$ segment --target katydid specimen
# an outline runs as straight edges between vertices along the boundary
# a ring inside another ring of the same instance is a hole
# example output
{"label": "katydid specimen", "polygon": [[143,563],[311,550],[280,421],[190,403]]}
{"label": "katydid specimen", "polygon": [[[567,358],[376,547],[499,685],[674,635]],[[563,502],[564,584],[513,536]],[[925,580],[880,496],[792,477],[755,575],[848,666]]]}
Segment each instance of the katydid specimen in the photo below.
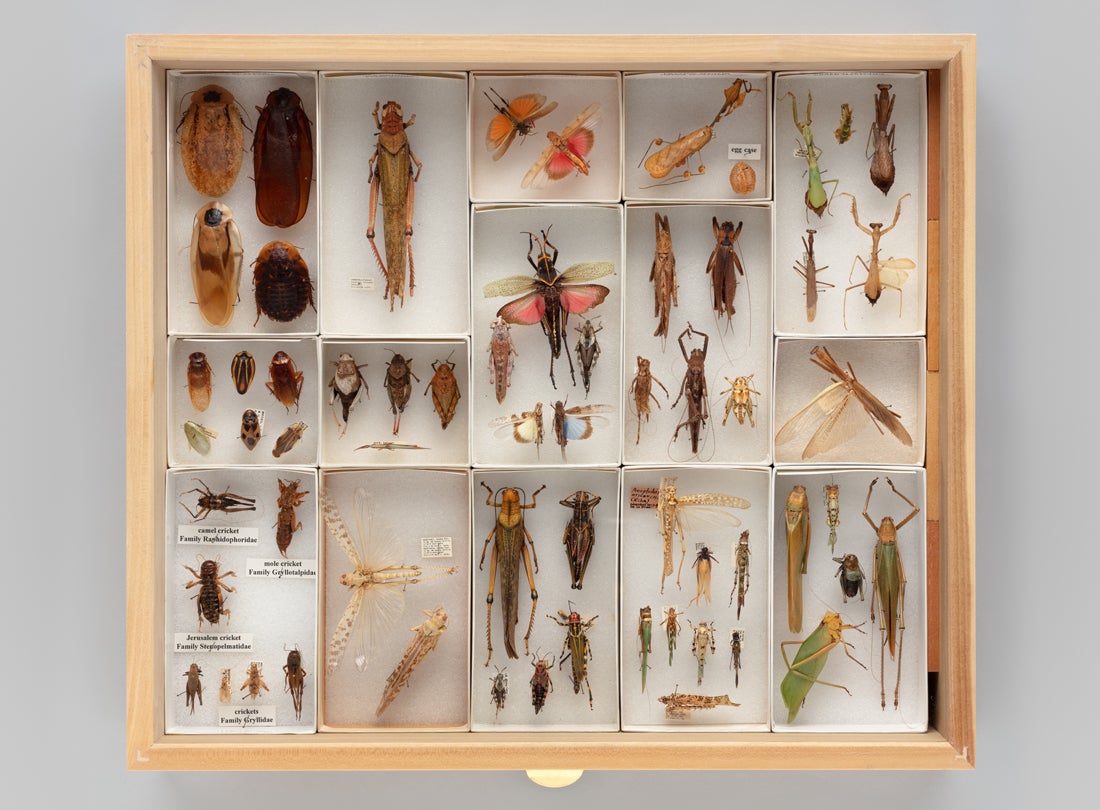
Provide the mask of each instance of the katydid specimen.
{"label": "katydid specimen", "polygon": [[[858,630],[861,625],[844,624],[839,614],[827,610],[820,624],[803,642],[787,641],[780,644],[787,671],[780,685],[781,696],[788,709],[788,723],[793,723],[811,688],[816,682],[842,689],[851,696],[850,691],[842,685],[819,680],[819,676],[826,664],[829,653],[838,645],[842,645],[846,655],[862,667],[867,668],[847,650],[849,645],[842,637],[842,631],[849,629]],[[787,656],[786,646],[799,645],[792,665]]]}

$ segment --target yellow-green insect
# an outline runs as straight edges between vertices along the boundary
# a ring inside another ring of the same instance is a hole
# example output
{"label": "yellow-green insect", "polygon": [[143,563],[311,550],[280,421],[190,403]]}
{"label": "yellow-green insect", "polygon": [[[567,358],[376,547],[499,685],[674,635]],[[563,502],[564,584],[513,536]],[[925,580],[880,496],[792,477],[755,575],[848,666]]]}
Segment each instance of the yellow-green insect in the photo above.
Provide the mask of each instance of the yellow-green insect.
{"label": "yellow-green insect", "polygon": [[583,619],[577,611],[572,610],[568,613],[558,609],[559,618],[547,613],[547,617],[566,628],[567,632],[559,665],[559,670],[567,657],[571,660],[571,677],[575,695],[580,693],[582,680],[587,689],[590,709],[594,710],[592,693],[587,674],[587,662],[593,658],[591,647],[586,634],[598,617],[594,616],[589,619]]}
{"label": "yellow-green insect", "polygon": [[640,615],[639,628],[638,632],[640,643],[642,691],[645,692],[647,671],[649,667],[648,662],[648,657],[651,651],[652,629],[652,612],[650,606],[646,606],[640,609]]}
{"label": "yellow-green insect", "polygon": [[[842,645],[846,655],[862,667],[867,668],[848,651],[849,644],[842,638],[842,631],[849,629],[858,629],[861,625],[844,624],[838,613],[827,611],[818,627],[802,642],[794,641],[781,642],[781,652],[788,670],[780,686],[781,695],[788,710],[788,723],[793,723],[810,690],[816,682],[842,689],[851,696],[850,691],[842,685],[819,680],[819,676],[827,661],[829,653],[838,645]],[[787,656],[786,646],[799,645],[792,664]]]}

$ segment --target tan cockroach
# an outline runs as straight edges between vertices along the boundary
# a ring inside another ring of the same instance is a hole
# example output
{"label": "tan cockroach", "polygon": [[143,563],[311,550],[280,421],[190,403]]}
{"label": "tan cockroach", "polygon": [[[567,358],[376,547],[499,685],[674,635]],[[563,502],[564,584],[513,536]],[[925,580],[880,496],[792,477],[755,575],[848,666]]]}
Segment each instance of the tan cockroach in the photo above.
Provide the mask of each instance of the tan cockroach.
{"label": "tan cockroach", "polygon": [[650,398],[656,403],[658,408],[661,407],[658,399],[652,391],[652,385],[655,381],[664,391],[667,399],[669,395],[667,388],[656,378],[652,374],[650,370],[650,360],[638,355],[637,360],[637,372],[631,383],[630,389],[633,399],[635,413],[638,419],[636,439],[636,445],[640,443],[640,435],[643,418],[648,423],[651,413]]}
{"label": "tan cockroach", "polygon": [[755,428],[755,420],[754,415],[755,407],[751,395],[761,396],[761,392],[752,388],[750,384],[754,374],[746,376],[738,376],[732,380],[727,377],[723,378],[730,384],[730,388],[720,392],[719,396],[729,395],[725,408],[725,413],[722,424],[724,427],[732,411],[740,425],[744,424],[747,417],[751,427]]}
{"label": "tan cockroach", "polygon": [[498,404],[503,403],[510,385],[514,363],[513,356],[518,356],[511,339],[510,325],[499,315],[491,326],[492,332],[489,348],[490,358],[489,368],[490,372],[490,384],[494,386],[495,393]]}
{"label": "tan cockroach", "polygon": [[302,658],[300,650],[296,647],[288,652],[287,660],[283,667],[284,675],[284,691],[291,694],[293,707],[295,711],[296,719],[301,719],[305,682],[305,678],[308,674],[302,665]]}
{"label": "tan cockroach", "polygon": [[247,670],[246,679],[238,691],[245,691],[247,688],[247,694],[241,700],[251,697],[254,701],[261,696],[260,690],[270,691],[262,676],[262,663],[253,661],[250,664]]}
{"label": "tan cockroach", "polygon": [[190,266],[192,283],[201,317],[211,326],[224,327],[231,322],[238,298],[243,261],[242,239],[231,209],[220,202],[211,201],[198,210],[194,219],[190,249]]}
{"label": "tan cockroach", "polygon": [[654,284],[654,317],[658,318],[658,326],[653,334],[667,341],[671,308],[678,307],[678,285],[675,268],[676,261],[673,250],[670,226],[667,216],[663,216],[658,212],[654,212],[655,224],[655,251],[649,279]]}
{"label": "tan cockroach", "polygon": [[341,438],[346,432],[351,409],[361,395],[365,395],[369,400],[369,387],[362,375],[360,369],[370,364],[357,364],[353,356],[347,352],[342,352],[334,363],[335,367],[334,375],[329,382],[329,386],[332,390],[330,398],[330,406],[334,405],[335,401],[339,398],[341,405],[343,421],[337,418],[335,408],[333,412]]}
{"label": "tan cockroach", "polygon": [[190,709],[190,714],[193,715],[195,711],[195,700],[197,699],[200,706],[202,705],[202,685],[200,679],[203,673],[197,663],[191,663],[188,672],[184,673],[184,677],[187,679],[184,694],[186,694],[185,706]]}
{"label": "tan cockroach", "polygon": [[911,259],[890,257],[884,260],[879,259],[879,244],[881,237],[893,229],[896,225],[900,216],[902,200],[912,195],[906,194],[899,198],[893,220],[889,226],[874,222],[865,227],[859,222],[856,197],[846,192],[840,193],[852,198],[851,212],[856,226],[872,239],[868,260],[857,254],[852,263],[852,271],[849,278],[854,274],[856,261],[862,264],[867,276],[864,282],[850,285],[844,291],[843,321],[846,329],[846,303],[849,292],[860,288],[872,307],[876,304],[884,289],[893,289],[899,293],[899,319],[902,315],[903,297],[902,286],[908,277],[907,271],[915,268],[917,264]]}
{"label": "tan cockroach", "polygon": [[204,411],[209,407],[212,394],[212,382],[213,372],[205,354],[199,350],[189,355],[187,370],[187,382],[189,397],[195,411],[200,412]]}
{"label": "tan cockroach", "polygon": [[225,88],[211,83],[192,92],[189,105],[177,129],[180,133],[182,161],[186,176],[195,190],[205,197],[218,198],[227,194],[237,178],[244,156],[244,124],[233,95]]}
{"label": "tan cockroach", "polygon": [[414,670],[426,656],[435,649],[447,628],[446,623],[448,616],[442,607],[422,611],[428,618],[420,624],[409,629],[415,634],[405,651],[401,659],[387,680],[382,697],[375,715],[380,716],[407,684]]}
{"label": "tan cockroach", "polygon": [[277,501],[278,511],[276,540],[280,554],[286,559],[286,552],[292,540],[293,531],[302,530],[302,522],[296,519],[295,508],[300,507],[309,491],[298,491],[301,480],[289,481],[285,482],[280,478],[277,483],[279,487],[279,495]]}
{"label": "tan cockroach", "polygon": [[[667,719],[678,720],[689,719],[691,712],[698,710],[707,710],[722,706],[739,707],[740,704],[732,702],[728,695],[710,696],[675,692],[658,698],[659,702],[665,705],[665,714]],[[674,688],[678,690],[678,685]]]}
{"label": "tan cockroach", "polygon": [[704,545],[699,550],[692,567],[696,569],[697,583],[697,594],[689,601],[688,606],[694,603],[701,605],[700,598],[705,596],[707,604],[711,604],[711,580],[712,566],[719,562],[710,551],[708,547]]}
{"label": "tan cockroach", "polygon": [[231,673],[231,668],[221,668],[221,678],[219,690],[219,701],[223,704],[230,704],[232,696]]}
{"label": "tan cockroach", "polygon": [[446,429],[454,417],[461,395],[454,372],[456,364],[448,359],[443,361],[433,361],[432,366],[434,374],[424,392],[425,396],[431,391],[432,401],[441,422],[442,429]]}
{"label": "tan cockroach", "polygon": [[749,509],[751,505],[746,499],[726,494],[706,493],[678,495],[676,483],[677,477],[667,476],[661,479],[658,495],[657,513],[663,545],[663,568],[660,593],[664,593],[664,581],[673,571],[672,553],[674,535],[679,534],[681,549],[681,559],[677,575],[676,587],[680,588],[680,574],[686,554],[685,526],[695,529],[702,527],[735,527],[741,524],[740,518],[723,510],[731,508]]}
{"label": "tan cockroach", "polygon": [[787,587],[788,621],[790,632],[801,633],[803,607],[802,578],[806,573],[812,531],[807,493],[803,485],[798,484],[793,486],[786,500],[785,511],[785,521],[787,541]]}

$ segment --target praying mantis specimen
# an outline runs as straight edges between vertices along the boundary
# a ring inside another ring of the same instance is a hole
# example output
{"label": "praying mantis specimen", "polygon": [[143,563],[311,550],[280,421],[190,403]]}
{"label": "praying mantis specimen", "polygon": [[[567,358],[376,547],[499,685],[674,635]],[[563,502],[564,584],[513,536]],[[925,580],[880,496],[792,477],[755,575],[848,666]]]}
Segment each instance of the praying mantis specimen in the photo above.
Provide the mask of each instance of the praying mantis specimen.
{"label": "praying mantis specimen", "polygon": [[[792,100],[792,110],[794,122],[802,138],[802,142],[797,155],[806,159],[808,170],[808,185],[805,197],[805,206],[819,217],[828,206],[836,192],[839,180],[835,179],[823,181],[818,163],[822,150],[815,145],[812,129],[812,92],[808,92],[805,119],[800,121],[797,110],[797,99],[789,90],[785,97],[790,96]],[[833,184],[833,195],[826,196],[824,185]]]}
{"label": "praying mantis specimen", "polygon": [[[850,629],[858,630],[862,625],[844,624],[839,614],[827,610],[819,626],[802,642],[792,641],[781,642],[781,652],[788,670],[780,685],[781,696],[788,709],[788,723],[793,723],[810,690],[815,682],[841,689],[850,695],[850,691],[842,685],[819,680],[819,676],[825,666],[830,652],[838,645],[842,646],[846,655],[862,667],[867,668],[847,650],[850,645],[842,638],[842,631]],[[792,665],[787,656],[786,646],[799,645]]]}
{"label": "praying mantis specimen", "polygon": [[[895,126],[890,123],[896,95],[890,95],[891,84],[877,84],[878,94],[874,97],[875,111],[875,120],[870,129],[864,155],[871,160],[870,176],[874,185],[887,195],[895,180],[895,167],[893,158]],[[873,143],[873,153],[870,153]]]}
{"label": "praying mantis specimen", "polygon": [[902,200],[912,195],[906,194],[899,198],[893,220],[889,226],[883,228],[883,223],[871,222],[867,228],[859,222],[856,197],[846,192],[841,193],[852,198],[851,212],[857,227],[872,239],[868,262],[858,255],[853,260],[849,281],[854,273],[855,264],[858,260],[863,266],[867,274],[864,282],[847,287],[844,294],[843,321],[846,329],[846,304],[848,293],[853,290],[861,289],[872,307],[876,304],[885,288],[896,290],[899,294],[899,319],[902,313],[903,295],[901,287],[908,278],[907,270],[912,270],[917,266],[912,259],[890,257],[884,260],[879,259],[881,237],[893,229],[899,220]]}
{"label": "praying mantis specimen", "polygon": [[816,316],[816,312],[818,293],[822,291],[819,287],[830,288],[836,286],[827,282],[822,282],[817,279],[817,273],[828,268],[828,266],[817,267],[814,252],[814,235],[817,231],[813,229],[806,229],[807,237],[802,238],[804,249],[804,262],[795,261],[793,269],[805,280],[805,289],[807,322],[813,322]]}

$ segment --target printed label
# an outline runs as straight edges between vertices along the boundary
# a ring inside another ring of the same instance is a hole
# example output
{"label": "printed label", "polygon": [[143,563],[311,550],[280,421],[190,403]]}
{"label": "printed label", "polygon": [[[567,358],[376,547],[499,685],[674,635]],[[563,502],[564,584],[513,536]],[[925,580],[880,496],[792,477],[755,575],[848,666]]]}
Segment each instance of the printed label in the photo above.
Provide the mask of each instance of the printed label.
{"label": "printed label", "polygon": [[243,706],[232,708],[224,708],[219,710],[219,726],[224,727],[253,728],[258,727],[269,727],[277,725],[276,705],[257,705],[255,706]]}
{"label": "printed label", "polygon": [[177,540],[178,544],[195,545],[258,545],[260,537],[260,532],[259,528],[200,525],[177,525]]}
{"label": "printed label", "polygon": [[259,425],[260,433],[262,436],[264,428],[266,413],[266,411],[262,409],[253,409],[257,416]]}
{"label": "printed label", "polygon": [[453,555],[453,541],[451,537],[424,537],[420,539],[422,558],[451,558]]}
{"label": "printed label", "polygon": [[351,289],[356,290],[369,292],[375,290],[375,279],[372,277],[353,277],[350,281]]}
{"label": "printed label", "polygon": [[175,633],[174,638],[174,651],[178,653],[183,652],[230,652],[251,653],[253,649],[253,634],[249,633],[236,634],[232,633]]}
{"label": "printed label", "polygon": [[760,144],[728,144],[728,159],[733,160],[757,161],[762,159],[762,149]]}
{"label": "printed label", "polygon": [[659,489],[655,487],[633,487],[630,492],[630,498],[629,502],[630,508],[637,509],[648,509],[657,507],[659,498]]}
{"label": "printed label", "polygon": [[278,579],[288,578],[290,579],[317,578],[317,564],[315,559],[252,558],[248,558],[246,562],[246,576],[259,578]]}

